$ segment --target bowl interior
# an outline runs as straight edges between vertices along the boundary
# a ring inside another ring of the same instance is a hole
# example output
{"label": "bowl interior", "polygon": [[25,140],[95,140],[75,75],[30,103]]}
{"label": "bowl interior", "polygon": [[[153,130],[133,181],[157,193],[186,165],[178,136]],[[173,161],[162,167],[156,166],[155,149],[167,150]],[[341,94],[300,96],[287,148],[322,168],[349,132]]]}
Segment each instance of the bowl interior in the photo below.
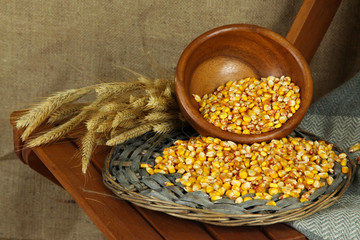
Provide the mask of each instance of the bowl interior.
{"label": "bowl interior", "polygon": [[[286,40],[281,36],[267,29],[251,25],[238,24],[221,27],[208,32],[195,39],[184,51],[179,60],[176,73],[175,87],[179,104],[185,116],[191,125],[203,135],[211,135],[222,138],[247,143],[265,141],[279,136],[282,137],[290,133],[298,125],[305,114],[311,102],[313,88],[311,74],[309,68],[306,62],[299,52]],[[192,94],[196,94],[202,96],[207,93],[211,93],[219,86],[229,81],[233,81],[248,77],[254,77],[258,78],[262,77],[273,76],[279,77],[283,75],[291,76],[293,82],[297,84],[301,90],[301,106],[291,119],[280,128],[267,133],[250,135],[241,135],[224,131],[207,122],[201,115],[198,110],[198,104],[194,99]]]}

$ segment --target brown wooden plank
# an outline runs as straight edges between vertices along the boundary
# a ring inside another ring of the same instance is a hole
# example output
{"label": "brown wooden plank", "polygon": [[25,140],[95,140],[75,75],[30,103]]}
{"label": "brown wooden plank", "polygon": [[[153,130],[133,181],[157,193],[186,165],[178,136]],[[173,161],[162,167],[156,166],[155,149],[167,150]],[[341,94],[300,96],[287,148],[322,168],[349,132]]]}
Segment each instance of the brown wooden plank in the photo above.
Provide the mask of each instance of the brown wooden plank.
{"label": "brown wooden plank", "polygon": [[305,240],[307,239],[304,235],[293,228],[287,225],[278,223],[280,224],[278,224],[263,226],[262,229],[272,240]]}
{"label": "brown wooden plank", "polygon": [[286,37],[304,56],[308,63],[310,63],[326,32],[342,0],[305,0],[295,19]]}
{"label": "brown wooden plank", "polygon": [[223,240],[243,239],[260,240],[268,240],[269,238],[262,232],[260,227],[251,226],[237,227],[232,227],[218,226],[206,224],[203,225],[208,229],[208,231],[216,238],[214,239]]}
{"label": "brown wooden plank", "polygon": [[20,152],[22,152],[22,156],[24,160],[28,165],[31,168],[45,177],[50,180],[54,183],[61,187],[63,187],[61,185],[53,175],[47,168],[43,163],[33,151],[31,148],[25,148]]}
{"label": "brown wooden plank", "polygon": [[44,163],[62,185],[71,195],[78,204],[88,215],[108,239],[162,239],[160,235],[149,224],[130,204],[125,201],[121,201],[113,196],[112,192],[106,188],[102,181],[102,177],[92,165],[89,166],[87,174],[83,175],[81,171],[81,166],[78,151],[72,143],[68,142],[55,144],[34,148],[34,152]]}
{"label": "brown wooden plank", "polygon": [[209,234],[203,227],[201,223],[198,222],[174,217],[161,212],[154,211],[139,207],[136,207],[143,215],[165,239],[178,240],[207,240],[214,239]]}

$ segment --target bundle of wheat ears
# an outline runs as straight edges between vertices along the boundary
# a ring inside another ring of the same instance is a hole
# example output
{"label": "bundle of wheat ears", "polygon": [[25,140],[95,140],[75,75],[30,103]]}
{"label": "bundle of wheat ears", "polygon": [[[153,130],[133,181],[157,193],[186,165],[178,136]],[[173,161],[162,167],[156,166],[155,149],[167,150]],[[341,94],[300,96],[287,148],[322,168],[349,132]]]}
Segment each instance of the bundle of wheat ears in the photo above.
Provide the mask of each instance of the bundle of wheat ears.
{"label": "bundle of wheat ears", "polygon": [[[31,108],[15,122],[18,129],[23,129],[22,140],[27,142],[27,147],[33,147],[52,142],[67,137],[70,132],[83,128],[81,139],[81,160],[83,174],[87,169],[93,149],[98,145],[104,145],[113,146],[139,136],[153,130],[158,135],[166,134],[182,126],[185,121],[179,110],[174,94],[173,81],[162,79],[151,79],[139,75],[135,81],[125,82],[102,83],[78,89],[72,89],[57,93],[47,98],[43,101]],[[46,131],[39,134],[34,134],[35,130],[44,123],[49,123],[53,127]],[[79,101],[83,96],[95,93],[95,99],[91,102],[83,103]]]}

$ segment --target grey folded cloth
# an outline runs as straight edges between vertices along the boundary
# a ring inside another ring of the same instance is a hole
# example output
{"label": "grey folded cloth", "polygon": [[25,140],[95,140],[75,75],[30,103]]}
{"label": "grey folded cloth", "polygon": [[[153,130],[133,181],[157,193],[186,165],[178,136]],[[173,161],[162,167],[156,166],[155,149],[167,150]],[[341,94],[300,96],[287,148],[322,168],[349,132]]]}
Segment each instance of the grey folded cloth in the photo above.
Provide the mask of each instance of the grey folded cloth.
{"label": "grey folded cloth", "polygon": [[[356,152],[351,154],[347,152],[350,146],[360,141],[360,72],[351,79],[322,98],[310,107],[307,114],[299,126],[335,144],[345,150],[350,157],[355,160],[360,154],[360,152]],[[347,191],[336,204],[327,209],[322,210],[307,218],[289,223],[293,227],[304,234],[310,239],[330,239],[343,240],[360,239],[360,182],[358,168],[355,180]]]}

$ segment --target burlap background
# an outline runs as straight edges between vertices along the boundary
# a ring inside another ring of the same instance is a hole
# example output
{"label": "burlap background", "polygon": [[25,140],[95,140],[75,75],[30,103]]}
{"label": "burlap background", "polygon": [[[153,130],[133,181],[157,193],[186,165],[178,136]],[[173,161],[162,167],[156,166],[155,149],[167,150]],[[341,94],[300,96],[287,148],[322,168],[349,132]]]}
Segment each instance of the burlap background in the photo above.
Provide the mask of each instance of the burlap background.
{"label": "burlap background", "polygon": [[[0,4],[0,133],[0,239],[103,239],[102,235],[66,192],[37,174],[21,163],[12,152],[12,138],[8,115],[14,110],[25,107],[42,97],[57,91],[89,85],[101,81],[127,80],[127,75],[117,66],[124,66],[141,73],[162,76],[164,72],[173,73],[178,59],[185,46],[198,35],[210,29],[221,25],[233,23],[249,23],[266,27],[285,36],[303,1],[293,0],[270,0],[184,1],[176,0],[104,1],[90,0],[86,1],[54,0],[11,1],[3,0]],[[360,23],[360,2],[356,0],[344,0],[311,64],[314,81],[314,101],[342,83],[360,70]]]}

